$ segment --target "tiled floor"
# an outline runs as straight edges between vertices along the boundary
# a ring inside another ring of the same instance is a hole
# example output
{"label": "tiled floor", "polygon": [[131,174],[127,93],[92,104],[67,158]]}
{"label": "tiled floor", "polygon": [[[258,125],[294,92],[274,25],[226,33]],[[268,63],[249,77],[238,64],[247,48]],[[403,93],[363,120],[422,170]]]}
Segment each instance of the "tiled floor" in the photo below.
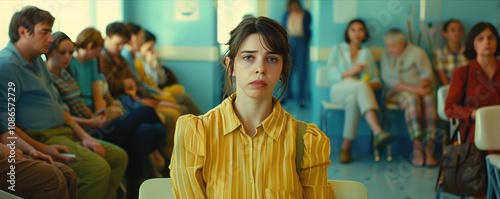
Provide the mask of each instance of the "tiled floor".
{"label": "tiled floor", "polygon": [[[355,159],[351,164],[340,164],[338,160],[338,152],[332,149],[332,153],[330,157],[331,161],[331,165],[328,170],[328,175],[329,179],[351,180],[358,181],[364,184],[367,188],[370,199],[431,199],[435,198],[434,188],[438,170],[438,168],[416,167],[412,166],[407,157],[393,157],[393,161],[389,162],[383,160],[379,162],[375,162],[372,156],[367,155],[363,157],[354,157]],[[292,101],[283,106],[290,114],[294,115],[297,119],[310,122],[310,108],[300,109],[297,104]],[[440,199],[458,199],[460,198],[446,194],[442,194]],[[333,148],[339,146],[331,146]]]}

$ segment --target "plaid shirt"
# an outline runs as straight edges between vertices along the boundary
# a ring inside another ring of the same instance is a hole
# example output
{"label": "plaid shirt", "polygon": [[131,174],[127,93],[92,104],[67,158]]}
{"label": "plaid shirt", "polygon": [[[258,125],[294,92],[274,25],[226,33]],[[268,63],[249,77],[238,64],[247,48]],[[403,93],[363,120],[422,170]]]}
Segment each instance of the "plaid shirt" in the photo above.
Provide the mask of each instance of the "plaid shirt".
{"label": "plaid shirt", "polygon": [[454,54],[456,53],[449,52],[449,51],[446,45],[443,49],[437,49],[435,52],[436,69],[442,71],[444,71],[447,75],[448,79],[451,79],[452,74],[454,70],[455,69],[460,66],[463,66],[468,64],[468,60],[463,54],[464,50],[463,46],[460,50],[459,53]]}

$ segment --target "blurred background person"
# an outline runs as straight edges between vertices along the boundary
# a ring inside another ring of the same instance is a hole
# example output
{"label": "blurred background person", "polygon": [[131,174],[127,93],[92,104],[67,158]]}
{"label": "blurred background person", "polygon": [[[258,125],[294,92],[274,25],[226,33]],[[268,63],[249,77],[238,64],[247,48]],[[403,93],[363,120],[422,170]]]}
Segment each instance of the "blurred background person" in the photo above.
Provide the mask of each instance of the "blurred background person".
{"label": "blurred background person", "polygon": [[[311,31],[310,27],[311,23],[311,16],[309,12],[302,7],[299,0],[288,0],[287,5],[287,10],[282,18],[282,25],[287,29],[289,37],[289,43],[291,47],[292,65],[292,72],[290,75],[290,80],[291,84],[287,92],[283,97],[282,101],[283,103],[288,99],[296,99],[298,102],[300,107],[304,109],[306,102],[306,89],[308,85],[308,74],[309,52],[309,44],[311,37]],[[297,84],[298,90],[296,94],[292,92],[295,84]]]}

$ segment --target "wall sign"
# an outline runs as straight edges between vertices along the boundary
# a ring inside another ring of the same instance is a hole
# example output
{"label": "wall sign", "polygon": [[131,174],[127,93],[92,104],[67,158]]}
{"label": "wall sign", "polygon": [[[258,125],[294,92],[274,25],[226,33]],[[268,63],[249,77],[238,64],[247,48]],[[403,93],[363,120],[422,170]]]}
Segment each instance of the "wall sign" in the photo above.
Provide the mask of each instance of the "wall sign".
{"label": "wall sign", "polygon": [[195,21],[199,20],[199,11],[200,13],[199,4],[199,0],[176,0],[174,6],[174,19],[177,21]]}

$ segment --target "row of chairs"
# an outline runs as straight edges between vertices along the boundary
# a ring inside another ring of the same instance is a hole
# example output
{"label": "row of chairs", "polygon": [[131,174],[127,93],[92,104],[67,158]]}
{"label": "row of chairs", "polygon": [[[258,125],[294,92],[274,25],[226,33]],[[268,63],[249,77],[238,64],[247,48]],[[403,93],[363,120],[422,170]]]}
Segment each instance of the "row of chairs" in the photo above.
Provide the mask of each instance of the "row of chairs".
{"label": "row of chairs", "polygon": [[[175,198],[172,192],[172,183],[170,178],[154,178],[145,181],[141,186],[139,192],[139,199],[173,199]],[[366,187],[362,183],[354,181],[334,180],[328,180],[328,183],[332,185],[334,193],[335,193],[336,199],[368,199],[368,193]]]}

